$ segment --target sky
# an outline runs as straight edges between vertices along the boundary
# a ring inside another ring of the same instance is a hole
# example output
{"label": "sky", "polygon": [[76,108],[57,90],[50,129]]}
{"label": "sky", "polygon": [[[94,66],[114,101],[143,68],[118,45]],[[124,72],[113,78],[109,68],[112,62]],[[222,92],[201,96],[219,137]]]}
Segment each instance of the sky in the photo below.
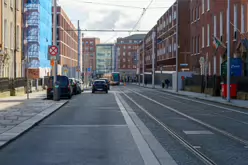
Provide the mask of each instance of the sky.
{"label": "sky", "polygon": [[[130,30],[134,28],[136,24],[137,24],[135,30],[149,30],[155,25],[157,21],[176,0],[153,0],[149,8],[148,8],[138,24],[137,23],[140,17],[143,11],[142,8],[146,8],[152,0],[57,0],[59,5],[64,9],[68,16],[71,20],[73,24],[77,25],[77,20],[80,20],[80,29],[97,30],[109,30],[113,29],[118,30]],[[97,37],[101,39],[101,43],[111,43],[115,42],[116,38],[121,37],[125,37],[129,35],[129,32],[83,32],[85,37]],[[131,8],[128,6],[133,6],[139,8]],[[129,7],[121,7],[117,5],[125,6]],[[137,32],[133,32],[132,34],[137,34]],[[93,3],[87,3],[91,1]]]}

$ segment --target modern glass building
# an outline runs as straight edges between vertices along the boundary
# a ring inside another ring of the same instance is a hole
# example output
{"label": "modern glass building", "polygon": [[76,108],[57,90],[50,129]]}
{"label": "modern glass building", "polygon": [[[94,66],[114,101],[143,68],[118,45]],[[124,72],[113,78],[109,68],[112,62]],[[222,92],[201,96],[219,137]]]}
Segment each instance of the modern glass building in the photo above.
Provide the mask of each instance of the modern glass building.
{"label": "modern glass building", "polygon": [[96,45],[96,73],[97,75],[101,75],[106,73],[110,73],[115,71],[115,45],[113,44],[100,44]]}
{"label": "modern glass building", "polygon": [[25,59],[29,58],[29,74],[30,78],[36,78],[43,77],[49,75],[50,71],[50,62],[47,57],[48,51],[48,45],[51,45],[52,41],[52,0],[26,0],[24,3],[24,49]]}

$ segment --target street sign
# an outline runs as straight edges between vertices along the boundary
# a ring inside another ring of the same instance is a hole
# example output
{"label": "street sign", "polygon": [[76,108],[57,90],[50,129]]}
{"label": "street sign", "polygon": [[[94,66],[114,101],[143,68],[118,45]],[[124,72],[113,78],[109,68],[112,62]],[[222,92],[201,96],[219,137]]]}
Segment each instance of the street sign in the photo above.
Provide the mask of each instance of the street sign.
{"label": "street sign", "polygon": [[92,71],[91,70],[91,68],[88,68],[88,72]]}
{"label": "street sign", "polygon": [[59,50],[60,50],[58,46],[54,45],[49,45],[48,48],[48,60],[55,59],[53,60],[58,60],[59,58]]}

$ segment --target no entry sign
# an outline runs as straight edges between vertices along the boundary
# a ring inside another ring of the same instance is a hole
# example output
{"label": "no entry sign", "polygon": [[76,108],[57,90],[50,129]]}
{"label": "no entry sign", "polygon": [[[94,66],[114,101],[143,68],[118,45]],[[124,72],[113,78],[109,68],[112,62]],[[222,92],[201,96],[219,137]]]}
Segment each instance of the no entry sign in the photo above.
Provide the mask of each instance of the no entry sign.
{"label": "no entry sign", "polygon": [[55,45],[51,45],[49,46],[48,47],[48,60],[55,59],[53,60],[58,60],[59,58],[59,47]]}

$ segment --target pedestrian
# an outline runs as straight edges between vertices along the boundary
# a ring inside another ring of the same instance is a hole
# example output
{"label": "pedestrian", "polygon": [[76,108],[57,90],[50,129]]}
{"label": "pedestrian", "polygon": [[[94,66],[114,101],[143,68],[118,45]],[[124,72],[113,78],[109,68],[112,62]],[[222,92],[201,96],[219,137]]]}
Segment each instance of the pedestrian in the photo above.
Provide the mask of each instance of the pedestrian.
{"label": "pedestrian", "polygon": [[168,89],[170,81],[167,79],[165,80],[166,88]]}

